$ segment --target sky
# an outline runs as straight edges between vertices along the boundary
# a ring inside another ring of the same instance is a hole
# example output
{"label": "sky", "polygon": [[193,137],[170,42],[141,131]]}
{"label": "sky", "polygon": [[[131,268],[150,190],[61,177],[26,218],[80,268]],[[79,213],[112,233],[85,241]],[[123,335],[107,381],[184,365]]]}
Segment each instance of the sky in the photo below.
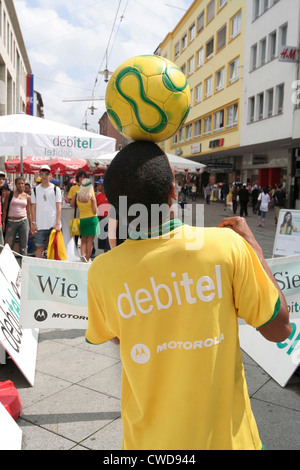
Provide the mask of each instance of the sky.
{"label": "sky", "polygon": [[[105,101],[97,99],[105,97],[106,85],[103,74],[98,73],[106,68],[112,72],[126,60],[137,55],[153,54],[159,44],[176,25],[194,0],[110,0],[14,0],[14,3],[32,70],[34,77],[34,89],[43,96],[45,118],[80,128],[87,122],[87,130],[99,132],[98,121],[105,111]],[[93,105],[96,109],[93,116],[89,108]],[[93,97],[95,101],[88,101]]]}

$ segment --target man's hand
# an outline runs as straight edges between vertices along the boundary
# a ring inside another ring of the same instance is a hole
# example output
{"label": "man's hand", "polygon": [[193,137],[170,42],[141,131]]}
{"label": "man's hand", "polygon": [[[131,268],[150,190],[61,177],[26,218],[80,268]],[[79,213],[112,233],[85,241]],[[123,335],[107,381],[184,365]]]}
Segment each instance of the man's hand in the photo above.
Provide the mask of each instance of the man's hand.
{"label": "man's hand", "polygon": [[219,224],[218,227],[225,227],[230,228],[244,238],[250,245],[253,248],[261,262],[264,259],[262,250],[255,238],[246,221],[243,217],[232,217],[223,219]]}
{"label": "man's hand", "polygon": [[116,338],[112,338],[110,341],[115,344],[118,345],[120,344],[120,342],[119,338],[115,337]]}
{"label": "man's hand", "polygon": [[246,240],[256,253],[266,273],[277,289],[280,299],[281,305],[278,314],[274,320],[258,329],[258,330],[267,340],[275,342],[280,342],[286,339],[291,333],[291,326],[289,320],[289,314],[287,304],[280,288],[267,263],[264,257],[263,252],[244,218],[240,217],[234,217],[223,219],[217,227],[227,227],[232,229]]}

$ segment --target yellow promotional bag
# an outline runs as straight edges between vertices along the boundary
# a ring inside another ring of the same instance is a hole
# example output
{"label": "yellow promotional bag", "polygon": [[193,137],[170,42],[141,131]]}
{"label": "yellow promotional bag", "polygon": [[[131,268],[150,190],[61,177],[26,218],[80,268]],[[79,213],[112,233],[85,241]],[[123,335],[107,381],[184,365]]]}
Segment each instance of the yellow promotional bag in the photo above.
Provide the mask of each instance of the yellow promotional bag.
{"label": "yellow promotional bag", "polygon": [[72,219],[69,224],[70,228],[70,235],[71,237],[76,236],[80,236],[81,232],[80,231],[80,218],[77,218],[76,216],[77,202],[77,194],[75,200],[74,215]]}
{"label": "yellow promotional bag", "polygon": [[74,218],[70,221],[69,226],[70,224],[70,233],[71,237],[75,236],[79,236],[81,234],[80,229],[80,219],[78,218]]}
{"label": "yellow promotional bag", "polygon": [[47,259],[60,260],[64,261],[68,259],[67,258],[62,232],[61,230],[57,232],[54,228],[50,233],[49,240],[47,250]]}

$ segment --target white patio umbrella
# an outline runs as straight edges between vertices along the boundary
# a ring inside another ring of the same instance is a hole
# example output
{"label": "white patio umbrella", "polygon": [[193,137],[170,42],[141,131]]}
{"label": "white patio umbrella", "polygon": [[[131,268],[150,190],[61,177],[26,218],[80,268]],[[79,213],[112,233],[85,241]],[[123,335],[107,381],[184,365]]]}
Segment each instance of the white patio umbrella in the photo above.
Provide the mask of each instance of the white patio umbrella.
{"label": "white patio umbrella", "polygon": [[[180,157],[173,154],[167,153],[168,158],[170,163],[177,172],[185,172],[186,170],[189,172],[197,172],[202,173],[206,165],[193,161],[189,159]],[[97,166],[101,166],[105,168],[111,162],[118,152],[117,151],[112,153],[104,154],[95,159],[89,159],[88,164],[93,167]]]}
{"label": "white patio umbrella", "polygon": [[20,113],[12,115],[0,116],[0,155],[7,156],[16,156],[20,157],[21,163],[21,175],[23,172],[23,156],[30,156],[49,157],[50,160],[53,157],[84,158],[82,159],[96,158],[105,153],[112,152],[115,150],[116,140],[112,138],[56,122]]}

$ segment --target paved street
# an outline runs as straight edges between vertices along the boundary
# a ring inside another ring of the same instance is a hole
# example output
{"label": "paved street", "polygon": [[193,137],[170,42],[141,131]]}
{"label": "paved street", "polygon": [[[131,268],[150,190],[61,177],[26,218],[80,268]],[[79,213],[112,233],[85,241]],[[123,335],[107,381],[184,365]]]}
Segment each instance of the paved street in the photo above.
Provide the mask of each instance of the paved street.
{"label": "paved street", "polygon": [[[22,403],[22,412],[18,422],[23,432],[23,450],[68,450],[72,449],[111,450],[121,450],[122,436],[120,413],[121,363],[119,356],[119,347],[109,342],[100,346],[93,346],[86,343],[83,330],[40,330],[35,386],[31,387],[11,360],[0,368],[0,381],[12,380],[19,391]],[[300,377],[295,374],[284,389],[280,386],[250,358],[244,353],[244,366],[253,409],[264,445],[267,450],[294,450],[300,448],[299,428],[300,424]],[[262,229],[257,227],[257,216],[253,215],[250,208],[247,220],[263,249],[266,259],[272,256],[275,229],[273,209],[267,215],[266,227]],[[204,206],[204,218],[205,226],[214,226],[224,217],[231,215],[230,209],[225,211],[222,203],[212,203]]]}

